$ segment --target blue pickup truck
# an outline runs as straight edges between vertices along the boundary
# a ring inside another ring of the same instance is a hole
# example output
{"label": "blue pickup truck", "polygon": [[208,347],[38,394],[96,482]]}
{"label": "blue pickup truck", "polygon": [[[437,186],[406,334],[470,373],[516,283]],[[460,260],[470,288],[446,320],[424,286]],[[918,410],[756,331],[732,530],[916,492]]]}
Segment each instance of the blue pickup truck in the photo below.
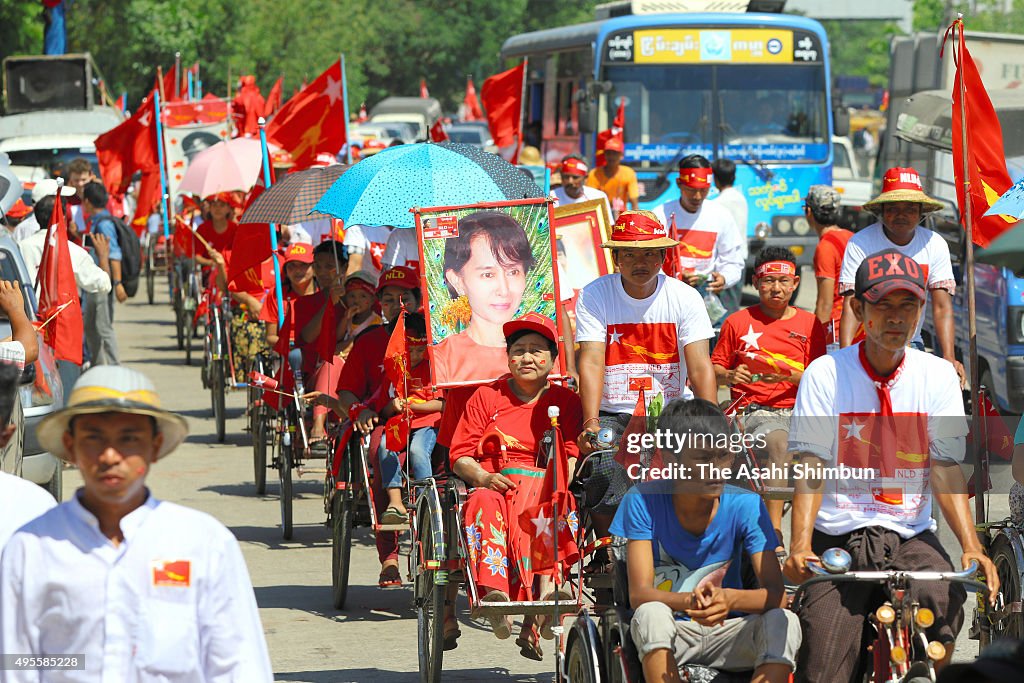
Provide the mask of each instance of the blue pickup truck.
{"label": "blue pickup truck", "polygon": [[[980,383],[989,389],[1000,410],[1005,414],[1019,414],[1024,412],[1024,278],[1018,278],[1009,269],[978,263],[974,267],[976,296],[976,328]],[[956,338],[956,353],[969,373],[969,346],[966,287],[963,271],[964,248],[963,231],[959,224],[959,217],[955,208],[947,206],[945,210],[929,215],[924,225],[939,233],[948,242],[958,287],[954,302]],[[926,346],[936,349],[937,345],[930,305],[926,310],[926,318],[922,332]]]}

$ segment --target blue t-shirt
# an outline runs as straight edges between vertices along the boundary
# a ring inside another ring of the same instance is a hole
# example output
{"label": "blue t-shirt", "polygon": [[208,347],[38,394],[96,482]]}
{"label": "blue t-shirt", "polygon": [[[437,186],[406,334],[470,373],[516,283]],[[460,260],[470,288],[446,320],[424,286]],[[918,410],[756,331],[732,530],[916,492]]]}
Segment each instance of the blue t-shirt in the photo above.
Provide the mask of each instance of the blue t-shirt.
{"label": "blue t-shirt", "polygon": [[[121,261],[123,256],[117,236],[117,229],[109,212],[104,209],[96,213],[91,220],[91,232],[97,232],[106,236],[109,240],[109,253],[108,258],[112,261]],[[90,248],[88,250],[94,261],[98,266],[99,262],[98,257],[94,249]]]}
{"label": "blue t-shirt", "polygon": [[743,551],[750,555],[761,552],[772,552],[779,545],[765,505],[759,495],[733,486],[726,486],[721,496],[717,512],[706,530],[698,536],[687,531],[680,525],[673,505],[672,494],[664,481],[648,481],[632,488],[623,499],[610,528],[611,534],[631,540],[651,540],[655,565],[655,587],[661,590],[677,592],[691,592],[708,582],[724,588],[741,589],[740,563]]}
{"label": "blue t-shirt", "polygon": [[1015,435],[1014,440],[1014,445],[1024,444],[1024,417],[1022,417],[1018,424]]}

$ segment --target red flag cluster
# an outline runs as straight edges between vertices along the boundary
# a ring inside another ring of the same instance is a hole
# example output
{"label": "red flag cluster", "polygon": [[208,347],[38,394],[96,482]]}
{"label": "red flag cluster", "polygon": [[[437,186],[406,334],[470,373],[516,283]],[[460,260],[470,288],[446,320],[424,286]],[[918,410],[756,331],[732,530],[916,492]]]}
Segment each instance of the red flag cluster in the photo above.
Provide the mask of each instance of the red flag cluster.
{"label": "red flag cluster", "polygon": [[346,140],[346,130],[341,63],[339,59],[280,108],[266,128],[267,139],[289,152],[298,169],[314,165],[318,152],[339,153]]}
{"label": "red flag cluster", "polygon": [[63,203],[58,199],[54,205],[38,272],[39,302],[39,321],[44,324],[42,331],[44,343],[53,349],[55,358],[79,365],[83,363],[82,346],[84,327],[80,301],[71,262]]}
{"label": "red flag cluster", "polygon": [[135,172],[142,172],[142,180],[138,191],[135,216],[132,223],[136,224],[141,220],[143,227],[146,219],[160,199],[160,179],[156,131],[155,92],[151,93],[133,115],[111,130],[96,138],[95,145],[101,177],[106,188],[115,197],[123,197]]}
{"label": "red flag cluster", "polygon": [[568,459],[561,431],[555,426],[555,442],[553,451],[548,461],[536,504],[525,509],[519,516],[520,526],[532,535],[529,550],[531,571],[541,571],[553,569],[556,565],[556,535],[558,544],[558,564],[572,564],[578,560],[579,553],[576,543],[577,517],[574,509],[575,503],[568,490]]}

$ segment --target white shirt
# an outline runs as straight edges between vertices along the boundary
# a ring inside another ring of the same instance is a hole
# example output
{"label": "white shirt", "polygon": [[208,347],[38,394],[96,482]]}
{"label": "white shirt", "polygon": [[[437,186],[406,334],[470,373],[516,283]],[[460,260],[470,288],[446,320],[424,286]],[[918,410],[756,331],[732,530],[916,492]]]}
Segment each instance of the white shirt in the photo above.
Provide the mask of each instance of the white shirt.
{"label": "white shirt", "polygon": [[389,269],[393,267],[410,265],[410,267],[418,268],[420,257],[416,229],[397,228],[392,230],[387,239],[382,261],[384,269]]}
{"label": "white shirt", "polygon": [[748,217],[749,211],[747,201],[743,193],[734,187],[734,185],[721,190],[716,198],[712,201],[725,207],[733,218],[737,231],[737,236],[740,241],[742,258],[746,259],[749,253],[748,248]]}
{"label": "white shirt", "polygon": [[343,244],[348,248],[350,253],[363,254],[362,263],[359,269],[369,271],[379,276],[383,268],[383,259],[385,249],[391,229],[385,226],[350,225],[346,229]]}
{"label": "white shirt", "polygon": [[308,235],[310,239],[310,244],[316,245],[331,238],[333,231],[334,223],[332,218],[326,217],[322,217],[313,219],[291,226],[294,230],[297,226]]}
{"label": "white shirt", "polygon": [[560,186],[551,190],[550,196],[555,199],[555,207],[566,206],[578,203],[600,199],[604,201],[608,219],[611,220],[613,215],[611,209],[606,193],[600,189],[583,185],[581,195],[576,198],[571,198],[565,193],[564,186]]}
{"label": "white shirt", "polygon": [[301,243],[311,245],[313,244],[312,237],[305,228],[303,223],[298,223],[287,226],[289,236],[288,245]]}
{"label": "white shirt", "polygon": [[[930,458],[962,463],[967,427],[958,377],[949,361],[908,347],[902,370],[890,389],[895,426],[894,476],[887,479],[878,476],[860,481],[852,477],[826,482],[822,503],[814,528],[838,536],[866,526],[880,526],[895,531],[905,539],[936,527],[931,517],[929,482]],[[828,465],[847,464],[851,467],[872,466],[871,454],[880,452],[880,432],[871,433],[879,421],[871,415],[880,413],[878,390],[859,359],[860,343],[814,360],[801,377],[789,437],[789,450],[810,453],[821,458]]]}
{"label": "white shirt", "polygon": [[654,209],[656,215],[668,229],[671,225],[671,218],[674,213],[680,244],[677,248],[682,267],[698,274],[720,273],[725,278],[725,287],[731,287],[741,280],[745,263],[742,254],[743,242],[738,237],[738,230],[731,214],[723,205],[704,200],[696,213],[687,212],[677,200],[671,200]]}
{"label": "white shirt", "polygon": [[0,472],[0,499],[3,503],[0,515],[0,554],[10,537],[18,528],[49,510],[57,505],[52,495],[40,486],[19,477]]}
{"label": "white shirt", "polygon": [[636,299],[625,293],[620,274],[608,274],[582,288],[576,306],[576,342],[605,342],[605,373],[600,410],[616,413],[631,413],[636,406],[638,395],[637,384],[647,384],[645,395],[651,397],[662,391],[666,403],[677,398],[692,398],[692,392],[686,387],[687,369],[682,351],[687,344],[713,337],[714,333],[702,298],[695,289],[676,279],[659,273],[656,291],[644,300]]}
{"label": "white shirt", "polygon": [[[929,290],[943,289],[954,295],[956,287],[947,242],[937,234],[927,228],[917,227],[911,241],[905,245],[897,245],[888,239],[880,222],[876,222],[856,233],[850,238],[844,254],[838,286],[840,294],[853,293],[856,273],[864,258],[881,251],[894,249],[911,258],[921,265]],[[913,338],[913,342],[923,342],[921,332],[925,316],[922,312]]]}
{"label": "white shirt", "polygon": [[48,673],[0,671],[0,682],[20,681],[197,683],[215,681],[272,681],[273,675],[252,586],[237,541],[223,525],[205,513],[155,499],[150,493],[146,503],[121,520],[124,541],[116,548],[100,531],[96,518],[81,505],[77,495],[18,530],[7,543],[0,566],[0,652],[39,655],[85,654],[85,670]]}
{"label": "white shirt", "polygon": [[[108,293],[111,289],[111,283],[108,274],[96,264],[92,257],[86,250],[69,240],[68,244],[71,262],[77,286],[82,290],[88,293]],[[34,234],[18,243],[23,259],[34,282],[38,279],[38,272],[46,239],[47,230],[39,230]]]}
{"label": "white shirt", "polygon": [[38,222],[33,214],[30,214],[21,222],[15,227],[11,234],[12,239],[16,242],[20,242],[40,229]]}

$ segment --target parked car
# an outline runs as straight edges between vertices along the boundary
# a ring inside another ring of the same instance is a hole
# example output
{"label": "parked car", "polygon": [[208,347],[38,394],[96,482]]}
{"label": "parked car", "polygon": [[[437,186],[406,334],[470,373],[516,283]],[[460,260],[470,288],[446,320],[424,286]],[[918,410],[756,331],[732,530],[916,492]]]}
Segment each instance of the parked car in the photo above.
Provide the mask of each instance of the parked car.
{"label": "parked car", "polygon": [[446,129],[447,134],[451,142],[458,143],[470,144],[490,153],[496,153],[497,149],[486,125],[479,125],[475,123],[454,123]]}
{"label": "parked car", "polygon": [[[47,488],[57,500],[61,500],[62,480],[62,464],[54,455],[42,450],[35,433],[36,427],[43,418],[61,408],[64,401],[64,392],[59,370],[51,351],[40,339],[38,360],[26,366],[22,376],[18,399],[13,417],[17,430],[8,448],[0,454],[3,470],[17,475]],[[37,316],[37,303],[31,278],[16,243],[9,237],[0,235],[0,279],[17,282],[24,296],[27,315],[34,320]],[[0,313],[0,339],[11,335],[10,321]],[[21,445],[20,456],[16,445]]]}

